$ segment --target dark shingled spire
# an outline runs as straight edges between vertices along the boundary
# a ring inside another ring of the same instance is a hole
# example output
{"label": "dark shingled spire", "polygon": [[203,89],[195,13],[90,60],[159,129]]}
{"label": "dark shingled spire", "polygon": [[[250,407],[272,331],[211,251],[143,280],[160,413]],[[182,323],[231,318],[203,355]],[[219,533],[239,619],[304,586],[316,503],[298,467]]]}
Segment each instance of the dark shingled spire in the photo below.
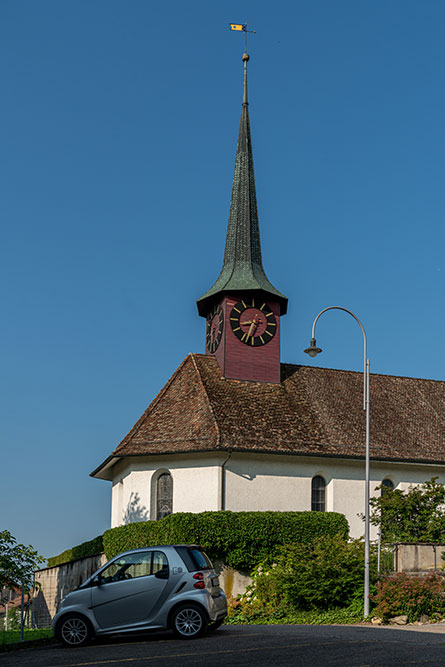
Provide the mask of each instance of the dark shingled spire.
{"label": "dark shingled spire", "polygon": [[280,302],[281,314],[285,314],[287,309],[287,298],[270,283],[263,269],[262,262],[253,159],[247,96],[247,63],[249,56],[245,53],[242,58],[244,62],[244,76],[243,99],[234,173],[231,202],[223,266],[221,272],[215,283],[197,302],[199,314],[205,317],[210,306],[218,300],[222,294],[242,292],[262,293],[265,298]]}

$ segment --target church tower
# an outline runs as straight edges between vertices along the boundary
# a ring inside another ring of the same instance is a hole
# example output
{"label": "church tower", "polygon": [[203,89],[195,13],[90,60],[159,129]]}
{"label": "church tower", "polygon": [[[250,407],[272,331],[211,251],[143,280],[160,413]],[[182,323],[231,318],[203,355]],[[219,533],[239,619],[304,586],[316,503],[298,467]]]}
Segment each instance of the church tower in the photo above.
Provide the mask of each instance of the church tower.
{"label": "church tower", "polygon": [[270,283],[263,269],[261,251],[247,95],[247,64],[250,56],[245,52],[242,57],[244,68],[243,98],[234,174],[229,218],[223,265],[220,275],[214,284],[197,302],[199,314],[206,318],[206,353],[215,356],[221,368],[225,378],[251,381],[280,383],[280,318],[287,311],[287,298]]}

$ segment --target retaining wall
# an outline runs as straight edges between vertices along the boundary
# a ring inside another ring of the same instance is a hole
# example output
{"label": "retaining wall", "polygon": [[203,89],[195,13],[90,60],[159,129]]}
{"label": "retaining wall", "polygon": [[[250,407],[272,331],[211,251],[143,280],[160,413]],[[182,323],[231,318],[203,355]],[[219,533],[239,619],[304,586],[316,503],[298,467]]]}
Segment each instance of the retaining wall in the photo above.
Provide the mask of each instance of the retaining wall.
{"label": "retaining wall", "polygon": [[33,602],[33,612],[36,624],[40,628],[49,626],[54,615],[62,598],[77,587],[106,562],[105,554],[79,559],[71,562],[40,570],[35,573],[35,581],[40,584],[40,589],[34,593]]}
{"label": "retaining wall", "polygon": [[426,572],[430,571],[441,570],[445,563],[442,559],[442,554],[445,553],[445,545],[433,543],[398,543],[394,545],[394,570],[397,572]]}

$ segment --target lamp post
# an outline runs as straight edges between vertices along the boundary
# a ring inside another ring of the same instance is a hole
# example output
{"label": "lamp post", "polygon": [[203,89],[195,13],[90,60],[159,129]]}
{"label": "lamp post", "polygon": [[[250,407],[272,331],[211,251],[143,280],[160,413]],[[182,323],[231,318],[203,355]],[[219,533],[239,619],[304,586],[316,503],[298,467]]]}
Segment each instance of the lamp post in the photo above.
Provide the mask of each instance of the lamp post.
{"label": "lamp post", "polygon": [[369,377],[370,363],[367,357],[367,339],[364,327],[360,321],[352,312],[345,308],[337,306],[332,306],[322,310],[315,318],[312,327],[312,335],[309,348],[303,351],[313,358],[323,350],[317,347],[315,336],[315,329],[317,322],[321,315],[330,310],[340,310],[345,312],[354,318],[359,325],[363,334],[364,346],[364,378],[363,401],[363,408],[365,411],[366,434],[365,439],[365,552],[364,575],[364,617],[366,618],[369,614],[369,568],[370,546],[370,514],[369,510],[370,490],[370,469],[369,436],[370,427],[369,412],[370,405],[369,394]]}

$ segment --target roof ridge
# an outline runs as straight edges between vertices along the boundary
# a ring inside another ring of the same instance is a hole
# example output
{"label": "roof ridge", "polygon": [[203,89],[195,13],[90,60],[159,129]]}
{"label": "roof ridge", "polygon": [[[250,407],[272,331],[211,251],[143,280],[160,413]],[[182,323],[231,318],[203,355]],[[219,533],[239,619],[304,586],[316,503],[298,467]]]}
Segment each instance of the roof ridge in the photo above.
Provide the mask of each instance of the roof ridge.
{"label": "roof ridge", "polygon": [[[415,376],[410,376],[387,373],[382,373],[370,372],[370,376],[392,378],[404,380],[413,380],[425,382],[445,383],[445,380],[430,378],[423,378]],[[291,366],[319,370],[324,370],[352,374],[363,375],[363,370],[358,370],[358,371],[346,369],[317,366],[313,366],[302,364],[286,362],[281,362],[281,365]]]}
{"label": "roof ridge", "polygon": [[[204,391],[205,397],[207,402],[214,421],[217,438],[217,448],[221,443],[221,434],[218,422],[209,396],[197,364],[195,358],[195,353],[190,353],[191,358],[199,379],[201,385]],[[203,356],[208,356],[206,355],[200,355]]]}

